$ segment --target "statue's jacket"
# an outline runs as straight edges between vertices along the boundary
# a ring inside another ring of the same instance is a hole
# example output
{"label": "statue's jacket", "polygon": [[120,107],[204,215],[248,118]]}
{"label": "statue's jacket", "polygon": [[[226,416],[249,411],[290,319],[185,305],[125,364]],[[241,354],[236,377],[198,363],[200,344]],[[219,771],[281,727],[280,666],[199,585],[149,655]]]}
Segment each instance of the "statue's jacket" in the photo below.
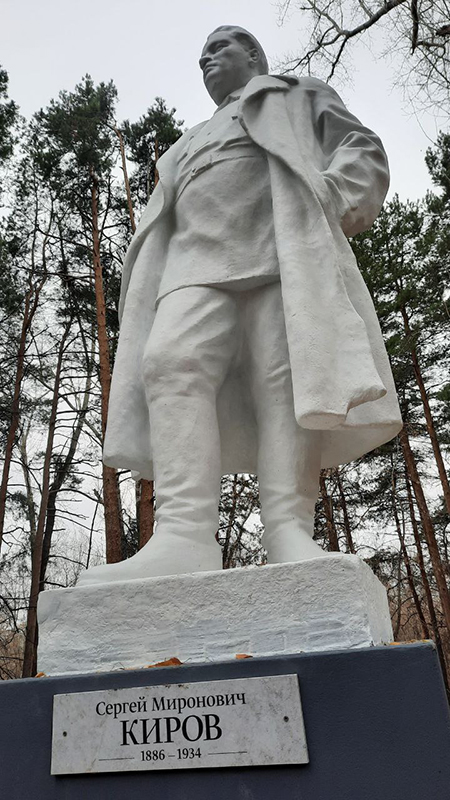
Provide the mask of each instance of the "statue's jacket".
{"label": "statue's jacket", "polygon": [[[322,430],[322,467],[328,467],[351,461],[394,437],[401,428],[401,419],[390,366],[373,304],[347,238],[369,228],[379,212],[389,184],[387,159],[379,138],[351,115],[333,89],[315,78],[265,76],[254,77],[246,86],[239,102],[238,118],[249,136],[267,155],[271,183],[275,232],[297,423],[304,428]],[[142,370],[143,352],[155,318],[157,297],[172,228],[177,155],[188,137],[205,123],[201,123],[183,135],[157,162],[160,180],[142,216],[124,261],[120,306],[121,328],[112,381],[104,455],[105,464],[138,472],[143,477],[152,479],[151,436]],[[256,472],[257,428],[245,381],[231,369],[220,391],[217,404],[222,446],[223,472]]]}

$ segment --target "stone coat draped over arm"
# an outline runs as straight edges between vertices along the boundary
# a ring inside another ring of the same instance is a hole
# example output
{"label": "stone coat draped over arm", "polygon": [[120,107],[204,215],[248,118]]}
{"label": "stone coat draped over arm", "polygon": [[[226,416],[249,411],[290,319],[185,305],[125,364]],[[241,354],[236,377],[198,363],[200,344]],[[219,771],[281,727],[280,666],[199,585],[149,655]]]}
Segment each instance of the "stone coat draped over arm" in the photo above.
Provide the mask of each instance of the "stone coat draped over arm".
{"label": "stone coat draped over arm", "polygon": [[[386,156],[378,137],[351,115],[333,89],[314,78],[259,76],[251,80],[241,96],[238,119],[252,140],[266,152],[270,174],[276,241],[297,422],[301,427],[322,430],[322,467],[348,462],[392,438],[402,426],[390,367],[373,305],[346,237],[368,229],[379,212],[388,187],[389,176]],[[184,145],[184,137],[194,134],[199,125],[181,138],[158,162],[160,181],[151,198],[125,257],[120,306],[121,330],[112,383],[103,461],[110,466],[138,471],[145,478],[152,478],[150,427],[142,375],[142,357],[156,311],[156,299],[173,224],[174,178],[177,153]],[[257,430],[244,373],[231,369],[217,399],[222,448],[223,472],[256,472]]]}

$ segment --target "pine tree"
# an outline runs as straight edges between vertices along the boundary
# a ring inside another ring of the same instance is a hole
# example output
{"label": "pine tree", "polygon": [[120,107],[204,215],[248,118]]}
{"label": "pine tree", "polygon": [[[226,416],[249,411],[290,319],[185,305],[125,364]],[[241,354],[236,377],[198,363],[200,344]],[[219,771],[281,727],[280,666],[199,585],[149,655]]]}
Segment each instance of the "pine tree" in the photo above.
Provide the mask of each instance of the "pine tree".
{"label": "pine tree", "polygon": [[[112,132],[117,92],[112,82],[95,86],[90,77],[86,76],[73,92],[61,92],[58,101],[52,101],[48,109],[39,113],[36,118],[46,138],[46,152],[53,162],[48,176],[49,186],[58,185],[62,191],[61,199],[71,211],[69,226],[63,214],[60,219],[60,225],[67,229],[66,239],[72,235],[71,227],[78,226],[82,234],[73,255],[80,262],[90,266],[89,274],[94,288],[98,350],[99,376],[101,391],[101,423],[102,441],[105,434],[111,377],[111,357],[108,324],[108,266],[112,267],[113,278],[115,269],[108,251],[110,243],[111,213],[118,206],[114,193],[112,171],[117,153],[117,145]],[[107,562],[121,561],[123,534],[120,491],[116,471],[103,464],[103,497]]]}

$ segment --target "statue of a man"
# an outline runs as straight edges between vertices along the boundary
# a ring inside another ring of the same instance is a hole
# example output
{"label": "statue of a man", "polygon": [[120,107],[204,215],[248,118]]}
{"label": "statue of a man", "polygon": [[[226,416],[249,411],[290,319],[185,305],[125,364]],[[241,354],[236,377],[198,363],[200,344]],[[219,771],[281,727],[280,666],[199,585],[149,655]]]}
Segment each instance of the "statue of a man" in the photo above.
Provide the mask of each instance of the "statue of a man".
{"label": "statue of a man", "polygon": [[156,482],[156,532],[143,549],[129,560],[88,570],[80,584],[221,569],[221,552],[216,539],[221,474],[251,471],[258,474],[265,545],[270,563],[298,561],[325,554],[312,538],[314,509],[320,468],[348,462],[392,438],[402,426],[392,377],[372,302],[346,238],[367,229],[377,217],[388,187],[388,164],[380,140],[349,113],[334,90],[317,79],[268,75],[267,59],[256,37],[238,26],[221,26],[208,37],[199,61],[207,90],[218,107],[211,118],[188,131],[158,160],[159,180],[126,255],[122,281],[120,338],[113,377],[104,458],[106,465],[135,471]]}

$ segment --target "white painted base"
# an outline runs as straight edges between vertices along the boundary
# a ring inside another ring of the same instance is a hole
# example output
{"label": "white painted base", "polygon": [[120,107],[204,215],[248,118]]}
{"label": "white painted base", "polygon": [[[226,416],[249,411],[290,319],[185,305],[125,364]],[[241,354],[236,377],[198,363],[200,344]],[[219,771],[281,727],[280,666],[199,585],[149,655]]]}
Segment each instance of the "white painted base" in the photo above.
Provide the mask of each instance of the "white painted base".
{"label": "white painted base", "polygon": [[143,667],[174,657],[186,663],[232,659],[238,654],[257,656],[354,648],[380,644],[393,639],[385,589],[366,564],[357,556],[327,553],[327,556],[302,562],[127,581],[43,592],[40,596],[38,610],[40,630],[38,660],[39,670],[51,675]]}

